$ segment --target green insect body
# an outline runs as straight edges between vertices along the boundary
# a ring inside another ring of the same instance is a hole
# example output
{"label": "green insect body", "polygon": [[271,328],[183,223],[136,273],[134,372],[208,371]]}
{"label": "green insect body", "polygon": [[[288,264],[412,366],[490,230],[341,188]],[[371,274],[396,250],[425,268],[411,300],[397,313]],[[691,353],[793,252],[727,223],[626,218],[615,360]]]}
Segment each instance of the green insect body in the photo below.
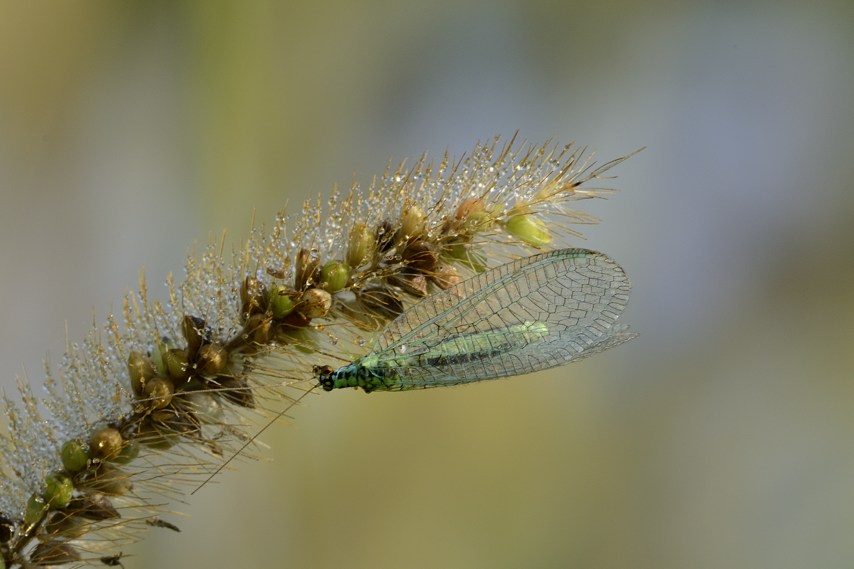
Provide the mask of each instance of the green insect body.
{"label": "green insect body", "polygon": [[627,304],[631,286],[621,266],[604,254],[584,249],[563,249],[520,259],[484,272],[426,298],[406,311],[388,325],[371,353],[336,370],[328,366],[314,368],[324,390],[359,386],[367,392],[378,390],[395,391],[451,385],[524,374],[573,362],[623,343],[637,336],[614,324]]}

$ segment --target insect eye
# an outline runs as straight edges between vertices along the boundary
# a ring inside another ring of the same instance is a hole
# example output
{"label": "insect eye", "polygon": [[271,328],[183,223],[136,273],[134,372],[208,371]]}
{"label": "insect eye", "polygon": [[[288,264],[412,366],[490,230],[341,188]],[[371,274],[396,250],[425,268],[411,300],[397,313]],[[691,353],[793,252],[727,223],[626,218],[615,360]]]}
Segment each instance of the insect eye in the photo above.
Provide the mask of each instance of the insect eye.
{"label": "insect eye", "polygon": [[320,386],[326,391],[330,391],[334,389],[334,380],[333,378],[334,372],[333,368],[327,365],[322,366],[313,366],[313,372],[317,377]]}
{"label": "insect eye", "polygon": [[322,379],[324,376],[328,376],[332,374],[334,370],[330,366],[326,365],[320,366],[315,365],[312,370],[315,375]]}

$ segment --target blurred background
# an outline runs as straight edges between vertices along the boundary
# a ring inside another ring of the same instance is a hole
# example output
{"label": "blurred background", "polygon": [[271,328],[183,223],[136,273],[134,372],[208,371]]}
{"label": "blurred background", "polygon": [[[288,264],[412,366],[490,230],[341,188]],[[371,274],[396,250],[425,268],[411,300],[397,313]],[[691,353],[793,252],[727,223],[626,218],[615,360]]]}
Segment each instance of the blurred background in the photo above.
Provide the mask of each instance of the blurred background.
{"label": "blurred background", "polygon": [[555,0],[320,3],[310,7],[283,2],[2,2],[0,9],[0,382],[11,394],[17,373],[40,384],[44,355],[58,362],[67,334],[75,341],[119,303],[144,266],[155,297],[170,270],[180,275],[188,248],[227,227],[233,243],[245,237],[252,217],[268,223],[279,208],[381,172],[389,159],[464,152],[495,134],[590,145],[602,162],[647,145],[648,149],[615,170],[620,195],[580,206],[604,221],[586,229],[584,245],[607,252],[624,264],[635,286],[626,321],[642,333],[639,339],[595,359],[530,378],[420,393],[366,396],[355,390],[313,398],[264,436],[272,463],[243,465],[176,507],[190,518],[169,517],[183,532],[153,529],[139,547],[125,550],[125,567],[432,567],[838,568],[854,565],[854,355],[854,159],[854,6],[849,2],[744,1],[560,2]]}

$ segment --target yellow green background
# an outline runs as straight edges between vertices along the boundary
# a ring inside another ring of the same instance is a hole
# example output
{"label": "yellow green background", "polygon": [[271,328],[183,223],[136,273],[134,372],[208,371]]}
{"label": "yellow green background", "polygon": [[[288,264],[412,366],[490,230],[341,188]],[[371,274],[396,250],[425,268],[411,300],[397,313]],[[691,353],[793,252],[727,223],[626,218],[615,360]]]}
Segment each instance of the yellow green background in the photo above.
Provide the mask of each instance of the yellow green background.
{"label": "yellow green background", "polygon": [[312,399],[264,436],[272,463],[242,465],[176,508],[192,517],[165,516],[183,532],[153,529],[139,546],[125,550],[125,567],[462,568],[572,567],[676,569],[850,567],[854,562],[854,186],[854,33],[854,10],[849,2],[561,2],[557,1],[403,2],[1,1],[0,22],[0,383],[11,393],[16,372],[40,383],[45,353],[56,363],[63,349],[65,322],[72,341],[115,308],[144,265],[155,297],[169,270],[180,274],[188,247],[227,227],[234,242],[246,236],[251,218],[268,223],[278,208],[379,173],[390,159],[463,151],[496,134],[588,144],[604,161],[646,145],[648,149],[618,168],[620,195],[581,206],[605,221],[586,230],[585,246],[606,251],[625,266],[636,287],[626,318],[641,338],[593,360],[533,377],[444,390],[399,394],[330,393]]}

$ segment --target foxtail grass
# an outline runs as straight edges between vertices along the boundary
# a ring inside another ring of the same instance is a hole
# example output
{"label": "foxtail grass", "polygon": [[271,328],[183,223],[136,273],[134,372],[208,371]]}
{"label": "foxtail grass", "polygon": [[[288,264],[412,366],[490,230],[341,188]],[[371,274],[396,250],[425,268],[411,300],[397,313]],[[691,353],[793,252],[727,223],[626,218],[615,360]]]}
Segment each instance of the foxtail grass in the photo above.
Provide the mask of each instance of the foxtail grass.
{"label": "foxtail grass", "polygon": [[314,366],[361,352],[378,330],[420,299],[507,260],[567,244],[579,236],[578,227],[598,220],[573,208],[578,201],[608,195],[610,170],[629,156],[597,164],[584,147],[501,142],[498,137],[459,159],[446,155],[434,163],[423,156],[413,164],[389,168],[368,185],[307,204],[296,214],[279,213],[271,227],[254,226],[247,240],[231,249],[220,239],[188,258],[183,281],[167,278],[168,298],[152,298],[145,277],[125,299],[121,314],[110,315],[79,342],[72,342],[56,367],[46,366],[44,398],[35,396],[29,383],[19,379],[20,400],[4,397],[9,430],[0,437],[0,567],[119,565],[122,545],[141,539],[151,526],[176,529],[165,517],[169,504],[210,477],[239,450],[244,457],[259,452],[251,436],[265,416],[275,415],[317,389]]}

